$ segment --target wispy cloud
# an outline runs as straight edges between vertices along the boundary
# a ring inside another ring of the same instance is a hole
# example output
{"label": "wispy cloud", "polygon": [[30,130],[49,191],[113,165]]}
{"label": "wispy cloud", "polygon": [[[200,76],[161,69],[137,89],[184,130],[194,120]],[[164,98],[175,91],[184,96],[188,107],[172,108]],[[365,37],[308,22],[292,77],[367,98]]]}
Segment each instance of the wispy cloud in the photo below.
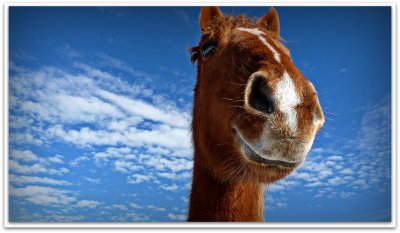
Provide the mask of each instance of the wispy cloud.
{"label": "wispy cloud", "polygon": [[198,24],[198,20],[196,19],[192,19],[186,11],[182,9],[176,9],[178,10],[174,10],[174,12],[179,18],[182,22],[184,22],[187,27],[192,28],[196,27]]}
{"label": "wispy cloud", "polygon": [[10,185],[9,191],[10,195],[18,197],[22,197],[26,200],[34,204],[50,206],[55,205],[55,206],[62,205],[69,205],[77,200],[76,195],[74,192],[67,190],[41,186],[28,186],[20,188],[16,188]]}
{"label": "wispy cloud", "polygon": [[47,169],[40,164],[38,163],[36,163],[32,165],[21,165],[18,161],[12,160],[10,160],[9,163],[9,167],[10,171],[23,174],[28,173],[44,173],[48,171]]}
{"label": "wispy cloud", "polygon": [[168,213],[167,217],[172,220],[178,220],[183,221],[187,219],[187,216],[185,215],[176,214]]}
{"label": "wispy cloud", "polygon": [[100,204],[99,202],[90,200],[80,200],[82,201],[79,201],[75,204],[79,207],[84,208],[94,208]]}
{"label": "wispy cloud", "polygon": [[82,56],[80,52],[74,49],[68,44],[64,44],[56,48],[56,52],[61,55],[71,59],[81,58]]}
{"label": "wispy cloud", "polygon": [[158,207],[154,205],[148,205],[147,208],[154,211],[163,212],[167,210],[164,208]]}
{"label": "wispy cloud", "polygon": [[133,76],[133,77],[140,78],[150,79],[150,75],[144,72],[139,71],[134,69],[130,66],[124,62],[107,54],[102,52],[98,52],[97,55],[100,60],[100,63],[104,66],[106,66],[118,69],[126,72]]}
{"label": "wispy cloud", "polygon": [[91,178],[87,177],[84,177],[84,179],[90,183],[95,184],[100,184],[100,179]]}
{"label": "wispy cloud", "polygon": [[15,159],[17,160],[21,160],[27,162],[33,161],[37,161],[39,160],[38,156],[31,151],[29,150],[24,150],[24,151],[12,149],[10,152],[10,157]]}
{"label": "wispy cloud", "polygon": [[11,183],[18,184],[26,184],[39,183],[53,185],[71,185],[71,183],[63,180],[58,180],[50,178],[45,177],[29,176],[23,176],[25,175],[19,176],[11,174],[9,176],[9,180]]}
{"label": "wispy cloud", "polygon": [[19,49],[20,50],[11,50],[11,57],[13,60],[28,61],[37,61],[37,58],[34,57],[30,55],[23,50]]}
{"label": "wispy cloud", "polygon": [[175,184],[171,184],[173,185],[164,185],[160,186],[160,188],[168,191],[176,191],[178,188],[179,187]]}

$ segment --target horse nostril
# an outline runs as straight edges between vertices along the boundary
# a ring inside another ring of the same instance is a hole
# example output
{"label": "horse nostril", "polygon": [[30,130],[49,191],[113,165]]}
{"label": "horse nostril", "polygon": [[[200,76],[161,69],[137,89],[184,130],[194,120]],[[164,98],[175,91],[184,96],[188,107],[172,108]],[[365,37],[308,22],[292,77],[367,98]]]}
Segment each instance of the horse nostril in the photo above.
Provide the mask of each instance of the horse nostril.
{"label": "horse nostril", "polygon": [[274,106],[273,101],[267,89],[266,78],[262,76],[258,76],[254,78],[251,88],[251,90],[249,98],[249,103],[251,107],[255,109],[265,113],[270,114],[274,112]]}

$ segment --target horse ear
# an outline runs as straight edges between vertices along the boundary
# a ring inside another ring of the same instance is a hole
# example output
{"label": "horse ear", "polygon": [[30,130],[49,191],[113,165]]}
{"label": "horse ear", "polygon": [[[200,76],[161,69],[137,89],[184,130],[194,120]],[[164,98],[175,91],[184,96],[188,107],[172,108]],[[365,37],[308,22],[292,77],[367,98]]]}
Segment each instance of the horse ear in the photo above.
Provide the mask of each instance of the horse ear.
{"label": "horse ear", "polygon": [[278,36],[280,31],[279,19],[278,14],[274,7],[271,7],[267,13],[261,18],[257,21],[257,25],[261,27],[265,27],[266,29],[275,32]]}
{"label": "horse ear", "polygon": [[200,14],[200,18],[199,20],[202,33],[209,27],[218,20],[218,19],[223,17],[223,15],[219,8],[215,6],[211,7],[202,7]]}

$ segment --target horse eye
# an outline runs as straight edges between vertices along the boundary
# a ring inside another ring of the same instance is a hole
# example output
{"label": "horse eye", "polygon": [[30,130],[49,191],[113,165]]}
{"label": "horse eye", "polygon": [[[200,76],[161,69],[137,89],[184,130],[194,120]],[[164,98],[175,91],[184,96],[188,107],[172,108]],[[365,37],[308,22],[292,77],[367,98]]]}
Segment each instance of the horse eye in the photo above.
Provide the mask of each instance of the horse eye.
{"label": "horse eye", "polygon": [[202,46],[201,51],[202,56],[205,57],[209,55],[210,53],[214,52],[217,47],[217,42],[215,41],[211,41],[207,42]]}

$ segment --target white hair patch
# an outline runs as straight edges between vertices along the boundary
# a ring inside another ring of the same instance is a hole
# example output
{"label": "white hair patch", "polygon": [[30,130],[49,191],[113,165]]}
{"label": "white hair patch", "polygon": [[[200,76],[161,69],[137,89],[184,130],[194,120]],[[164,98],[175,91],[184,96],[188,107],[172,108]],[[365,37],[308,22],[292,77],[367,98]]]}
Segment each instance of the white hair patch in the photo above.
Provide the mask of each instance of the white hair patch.
{"label": "white hair patch", "polygon": [[238,30],[247,32],[257,36],[259,40],[261,40],[272,52],[276,61],[278,61],[280,64],[281,60],[280,55],[273,46],[271,46],[263,36],[265,33],[260,30],[256,28],[247,28],[239,27]]}
{"label": "white hair patch", "polygon": [[275,90],[274,97],[277,102],[279,110],[283,113],[287,125],[292,132],[295,133],[297,129],[297,116],[296,112],[294,108],[301,103],[301,101],[296,91],[295,86],[289,74],[285,71],[282,78],[278,83]]}

